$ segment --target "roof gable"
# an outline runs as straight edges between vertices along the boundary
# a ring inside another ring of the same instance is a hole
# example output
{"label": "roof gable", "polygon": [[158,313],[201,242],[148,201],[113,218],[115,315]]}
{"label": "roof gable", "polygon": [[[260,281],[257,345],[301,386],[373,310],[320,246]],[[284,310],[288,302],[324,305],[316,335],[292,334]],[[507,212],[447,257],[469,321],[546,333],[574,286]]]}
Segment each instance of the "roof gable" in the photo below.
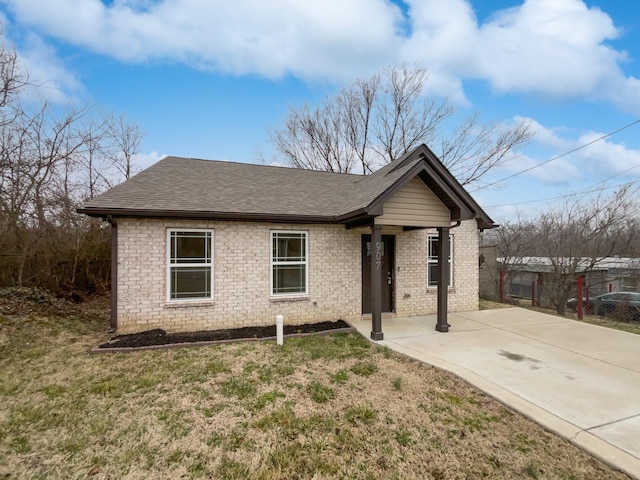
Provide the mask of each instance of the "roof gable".
{"label": "roof gable", "polygon": [[455,221],[461,220],[477,219],[481,229],[492,228],[497,226],[494,222],[444,166],[430,149],[423,144],[402,157],[370,175],[361,179],[359,183],[365,184],[370,188],[372,197],[374,192],[378,193],[365,208],[370,215],[380,215],[383,203],[415,177],[420,178],[424,183],[451,211],[451,218]]}

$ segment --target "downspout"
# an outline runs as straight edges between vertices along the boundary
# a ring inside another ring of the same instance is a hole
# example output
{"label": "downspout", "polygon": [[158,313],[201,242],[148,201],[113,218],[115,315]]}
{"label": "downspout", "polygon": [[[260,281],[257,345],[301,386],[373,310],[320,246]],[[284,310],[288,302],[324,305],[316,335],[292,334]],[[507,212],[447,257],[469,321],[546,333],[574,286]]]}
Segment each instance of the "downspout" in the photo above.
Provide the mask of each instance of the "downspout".
{"label": "downspout", "polygon": [[118,294],[117,281],[118,283],[118,235],[117,224],[114,217],[109,214],[106,219],[111,226],[111,296],[111,301],[110,324],[109,333],[114,333],[117,329],[117,316]]}

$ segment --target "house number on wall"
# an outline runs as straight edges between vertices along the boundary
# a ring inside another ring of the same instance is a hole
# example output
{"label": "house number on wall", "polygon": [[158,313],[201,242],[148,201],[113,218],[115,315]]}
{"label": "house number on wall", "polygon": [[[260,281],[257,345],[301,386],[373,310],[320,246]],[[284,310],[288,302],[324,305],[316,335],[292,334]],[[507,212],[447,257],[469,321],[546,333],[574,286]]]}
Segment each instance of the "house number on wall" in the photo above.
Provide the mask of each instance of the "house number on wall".
{"label": "house number on wall", "polygon": [[376,270],[380,270],[381,266],[382,248],[382,242],[376,242]]}

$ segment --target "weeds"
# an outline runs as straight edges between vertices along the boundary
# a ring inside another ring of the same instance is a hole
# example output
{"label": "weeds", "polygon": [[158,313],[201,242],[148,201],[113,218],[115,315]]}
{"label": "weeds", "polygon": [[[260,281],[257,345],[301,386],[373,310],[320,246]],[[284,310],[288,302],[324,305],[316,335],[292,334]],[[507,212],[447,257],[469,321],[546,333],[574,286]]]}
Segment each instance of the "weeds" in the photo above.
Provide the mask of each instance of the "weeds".
{"label": "weeds", "polygon": [[392,384],[393,388],[398,391],[401,391],[403,386],[403,382],[401,377],[397,377],[393,379]]}
{"label": "weeds", "polygon": [[526,473],[529,477],[534,479],[538,479],[541,472],[535,462],[531,462],[527,463],[524,469],[524,473]]}
{"label": "weeds", "polygon": [[222,394],[227,397],[236,397],[241,400],[245,399],[256,394],[257,388],[254,381],[243,376],[241,377],[231,377],[224,381],[220,388]]}
{"label": "weeds", "polygon": [[333,383],[340,384],[345,384],[348,380],[348,374],[346,370],[342,369],[339,369],[332,377],[332,379]]}
{"label": "weeds", "polygon": [[403,447],[407,447],[415,443],[412,435],[410,431],[404,428],[399,428],[395,433],[395,438],[398,443]]}
{"label": "weeds", "polygon": [[226,455],[221,460],[216,472],[219,478],[222,478],[228,480],[245,480],[249,478],[250,468],[249,466],[240,462],[229,459]]}
{"label": "weeds", "polygon": [[347,421],[353,425],[358,424],[370,425],[373,424],[377,417],[377,412],[372,408],[368,406],[355,406],[347,408],[345,412],[345,417]]}
{"label": "weeds", "polygon": [[355,374],[359,376],[367,377],[376,373],[378,369],[375,363],[371,361],[361,361],[353,365],[350,370]]}
{"label": "weeds", "polygon": [[310,395],[313,400],[317,403],[325,403],[331,399],[335,398],[335,391],[331,388],[324,385],[316,381],[312,381],[307,387],[307,391]]}

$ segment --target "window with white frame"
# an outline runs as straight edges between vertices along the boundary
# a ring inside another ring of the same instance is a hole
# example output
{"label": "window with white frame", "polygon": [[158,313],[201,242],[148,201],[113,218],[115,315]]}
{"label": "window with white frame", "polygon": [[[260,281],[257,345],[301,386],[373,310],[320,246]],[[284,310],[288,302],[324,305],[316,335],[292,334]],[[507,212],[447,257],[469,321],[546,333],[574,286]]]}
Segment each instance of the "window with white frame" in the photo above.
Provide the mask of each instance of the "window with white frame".
{"label": "window with white frame", "polygon": [[271,231],[272,250],[271,259],[271,295],[280,295],[307,294],[308,274],[308,260],[307,249],[308,236],[306,231]]}
{"label": "window with white frame", "polygon": [[[433,287],[438,285],[438,259],[439,239],[438,235],[428,235],[427,241],[428,243],[427,272],[427,283],[428,287]],[[453,282],[453,264],[452,260],[453,244],[453,236],[449,236],[449,253],[448,257],[449,273],[449,287],[451,287]]]}
{"label": "window with white frame", "polygon": [[213,230],[191,229],[187,230],[169,229],[168,236],[167,296],[168,300],[209,300],[213,298]]}

